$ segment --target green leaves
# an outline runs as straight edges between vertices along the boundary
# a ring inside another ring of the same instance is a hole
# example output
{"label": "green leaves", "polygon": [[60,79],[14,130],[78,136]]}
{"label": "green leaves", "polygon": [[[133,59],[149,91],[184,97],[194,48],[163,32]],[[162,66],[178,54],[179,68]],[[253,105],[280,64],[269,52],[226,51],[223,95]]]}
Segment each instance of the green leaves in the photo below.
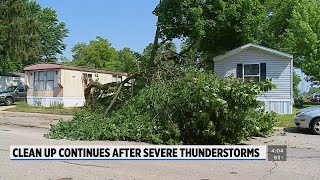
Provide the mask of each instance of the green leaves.
{"label": "green leaves", "polygon": [[320,19],[317,17],[320,12],[320,4],[318,0],[270,0],[266,2],[267,10],[271,13],[267,22],[268,24],[265,29],[263,45],[264,45],[290,53],[294,55],[294,63],[295,67],[301,68],[304,73],[314,77],[315,80],[320,78],[319,70],[320,71],[319,51]]}
{"label": "green leaves", "polygon": [[181,1],[173,0],[163,0],[154,11],[154,13],[158,18],[158,23],[161,28],[163,39],[186,38],[191,39],[191,41],[199,41],[198,47],[199,53],[207,53],[213,55],[217,55],[226,51],[237,47],[257,38],[263,32],[261,26],[264,26],[267,15],[263,4],[258,0],[223,1],[225,0],[214,1],[186,0]]}
{"label": "green leaves", "polygon": [[80,66],[83,66],[103,69],[110,70],[118,71],[131,72],[135,69],[135,63],[136,59],[133,52],[129,48],[125,48],[119,51],[116,50],[107,39],[97,36],[95,40],[90,41],[89,44],[83,43],[79,43],[72,48],[73,56],[73,60],[70,62],[66,62],[68,63]]}
{"label": "green leaves", "polygon": [[30,64],[38,62],[56,61],[56,55],[62,53],[66,46],[63,42],[63,40],[67,35],[68,31],[66,28],[64,23],[58,21],[56,12],[50,8],[42,8],[36,1],[20,0],[2,0],[0,6],[0,71],[22,71],[23,67]]}
{"label": "green leaves", "polygon": [[292,19],[289,20],[290,25],[290,29],[288,31],[288,35],[290,43],[293,47],[292,50],[295,56],[295,65],[301,68],[304,73],[308,75],[314,76],[315,79],[319,80],[320,78],[319,68],[320,62],[319,60],[320,56],[319,51],[320,53],[320,48],[319,44],[320,40],[319,38],[320,34],[320,20],[317,15],[320,13],[320,6],[319,1],[315,0],[309,1],[301,1],[297,8],[293,12]]}

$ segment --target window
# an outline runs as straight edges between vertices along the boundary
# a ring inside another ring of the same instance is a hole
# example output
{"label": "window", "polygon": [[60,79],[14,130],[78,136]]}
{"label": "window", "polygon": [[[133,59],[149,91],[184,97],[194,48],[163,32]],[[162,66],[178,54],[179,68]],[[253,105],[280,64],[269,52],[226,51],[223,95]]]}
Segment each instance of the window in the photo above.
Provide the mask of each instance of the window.
{"label": "window", "polygon": [[37,90],[42,91],[46,90],[51,91],[54,89],[54,77],[55,71],[39,71],[34,73],[34,89]]}
{"label": "window", "polygon": [[243,80],[246,81],[253,80],[257,82],[260,82],[260,64],[244,64],[243,67]]}
{"label": "window", "polygon": [[83,73],[83,77],[88,79],[92,79],[92,74]]}
{"label": "window", "polygon": [[46,90],[54,90],[54,76],[55,72],[53,71],[47,71],[46,78],[47,76],[46,83]]}
{"label": "window", "polygon": [[252,79],[257,82],[259,82],[266,81],[267,77],[267,64],[265,63],[262,63],[258,64],[237,64],[236,69],[236,77],[239,78],[243,79],[245,81]]}
{"label": "window", "polygon": [[17,88],[17,86],[10,86],[8,87],[7,87],[5,91],[10,92],[14,92]]}
{"label": "window", "polygon": [[25,92],[25,87],[22,82],[18,82],[17,92]]}
{"label": "window", "polygon": [[117,75],[113,75],[112,80],[112,82],[122,82],[122,76]]}
{"label": "window", "polygon": [[112,80],[112,82],[117,82],[117,75],[113,75]]}

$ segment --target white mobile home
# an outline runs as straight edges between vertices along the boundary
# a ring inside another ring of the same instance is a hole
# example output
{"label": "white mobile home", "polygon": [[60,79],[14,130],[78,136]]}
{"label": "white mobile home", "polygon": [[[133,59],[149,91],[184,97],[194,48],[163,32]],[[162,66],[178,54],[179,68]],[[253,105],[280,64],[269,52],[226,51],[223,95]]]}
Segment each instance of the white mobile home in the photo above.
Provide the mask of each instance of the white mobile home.
{"label": "white mobile home", "polygon": [[83,79],[90,79],[95,80],[103,84],[113,82],[118,82],[123,80],[127,77],[127,73],[110,71],[102,70],[98,69],[65,65],[53,63],[42,63],[40,64],[36,64],[25,67],[25,83],[27,87],[27,100],[28,104],[33,105],[39,105],[48,107],[58,103],[62,104],[66,107],[72,107],[83,106],[85,101],[84,92],[85,85]]}
{"label": "white mobile home", "polygon": [[248,79],[253,79],[256,81],[263,81],[268,79],[278,87],[262,95],[257,97],[261,101],[265,102],[267,111],[273,111],[279,114],[292,114],[293,96],[293,56],[289,54],[254,44],[248,44],[230,51],[223,55],[214,58],[214,71],[221,76],[227,76],[234,75],[239,78],[241,78],[245,81]]}

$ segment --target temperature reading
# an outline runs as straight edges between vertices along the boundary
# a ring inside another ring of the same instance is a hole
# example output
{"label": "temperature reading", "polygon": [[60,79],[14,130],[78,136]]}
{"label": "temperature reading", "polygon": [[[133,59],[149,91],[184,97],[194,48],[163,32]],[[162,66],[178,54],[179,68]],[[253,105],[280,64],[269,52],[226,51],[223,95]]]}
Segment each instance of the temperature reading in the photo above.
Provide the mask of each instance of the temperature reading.
{"label": "temperature reading", "polygon": [[285,145],[270,145],[272,146],[268,146],[268,151],[267,153],[268,157],[268,161],[286,161],[287,159],[287,146]]}

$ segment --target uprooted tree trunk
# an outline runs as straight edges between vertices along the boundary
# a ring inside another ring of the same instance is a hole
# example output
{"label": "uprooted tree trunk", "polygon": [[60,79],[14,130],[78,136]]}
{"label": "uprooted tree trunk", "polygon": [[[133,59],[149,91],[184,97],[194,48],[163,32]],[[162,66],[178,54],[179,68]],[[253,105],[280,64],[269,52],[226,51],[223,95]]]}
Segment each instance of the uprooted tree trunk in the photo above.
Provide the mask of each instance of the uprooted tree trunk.
{"label": "uprooted tree trunk", "polygon": [[120,83],[118,88],[114,95],[114,96],[110,104],[106,110],[104,114],[106,117],[108,113],[112,107],[120,93],[121,90],[124,85],[125,84],[129,82],[129,81],[137,78],[138,77],[143,75],[145,73],[139,72],[137,73],[136,73],[128,77],[123,81]]}
{"label": "uprooted tree trunk", "polygon": [[103,90],[101,91],[106,91],[110,89],[110,87],[113,87],[117,85],[117,83],[112,83],[102,84],[98,82],[91,82],[86,85],[85,84],[84,93],[86,103],[88,103],[88,104],[94,101],[94,94],[93,90],[96,89]]}
{"label": "uprooted tree trunk", "polygon": [[[117,90],[113,95],[112,93],[113,98],[110,104],[106,110],[105,113],[106,116],[114,104],[120,93],[123,86],[127,83],[131,84],[130,83],[130,80],[133,80],[143,75],[145,73],[141,72],[138,72],[131,75],[124,80],[120,83],[116,83],[114,82],[112,83],[102,84],[98,82],[94,82],[92,81],[90,82],[86,80],[83,80],[84,85],[85,83],[84,94],[87,105],[94,101],[94,91],[92,90],[96,89],[104,91],[109,91],[111,87],[115,87],[118,86]],[[86,85],[86,81],[90,83],[88,83]]]}

